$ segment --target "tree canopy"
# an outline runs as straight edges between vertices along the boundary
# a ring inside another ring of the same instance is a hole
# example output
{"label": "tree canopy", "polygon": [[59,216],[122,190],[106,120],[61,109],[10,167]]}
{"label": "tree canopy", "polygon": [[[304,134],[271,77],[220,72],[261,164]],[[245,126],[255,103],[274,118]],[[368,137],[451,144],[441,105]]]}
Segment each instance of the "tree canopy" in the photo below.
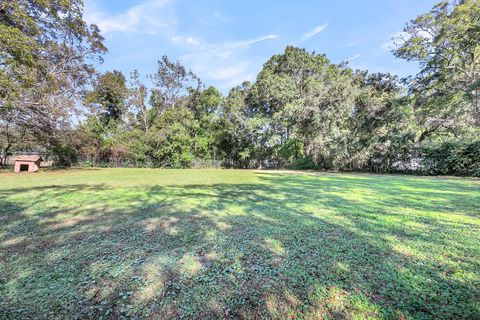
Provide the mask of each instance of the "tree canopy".
{"label": "tree canopy", "polygon": [[50,0],[46,1],[28,0],[13,0],[0,2],[0,113],[3,135],[4,154],[13,142],[12,138],[19,135],[25,137],[24,133],[35,134],[45,148],[52,150],[60,143],[59,129],[68,127],[77,108],[77,103],[83,89],[95,72],[95,63],[102,61],[101,55],[107,50],[103,43],[103,39],[95,25],[87,25],[83,19],[83,0]]}

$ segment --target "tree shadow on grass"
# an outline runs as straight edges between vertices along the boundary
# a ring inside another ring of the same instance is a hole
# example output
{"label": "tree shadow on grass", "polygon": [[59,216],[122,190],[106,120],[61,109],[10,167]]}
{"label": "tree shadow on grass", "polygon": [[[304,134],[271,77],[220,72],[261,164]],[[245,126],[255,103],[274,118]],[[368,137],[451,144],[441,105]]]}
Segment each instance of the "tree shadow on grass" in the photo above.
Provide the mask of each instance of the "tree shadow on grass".
{"label": "tree shadow on grass", "polygon": [[451,207],[457,208],[456,216],[470,210],[479,196],[471,187],[450,182],[407,181],[374,177],[354,179],[337,176],[324,178],[260,173],[257,184],[234,184],[151,186],[140,189],[80,184],[60,185],[0,191],[0,293],[0,318],[117,318],[121,317],[218,319],[223,318],[350,318],[354,317],[421,318],[479,318],[478,247],[478,219],[474,216],[450,220],[446,217]]}

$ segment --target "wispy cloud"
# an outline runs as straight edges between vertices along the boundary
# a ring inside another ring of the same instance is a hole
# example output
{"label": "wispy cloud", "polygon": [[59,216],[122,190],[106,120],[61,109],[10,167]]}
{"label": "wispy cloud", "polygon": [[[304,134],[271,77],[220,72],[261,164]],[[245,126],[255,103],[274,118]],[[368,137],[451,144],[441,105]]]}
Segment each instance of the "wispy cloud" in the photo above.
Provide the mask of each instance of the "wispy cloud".
{"label": "wispy cloud", "polygon": [[234,44],[234,46],[244,47],[247,46],[265,41],[270,40],[272,40],[278,38],[278,36],[272,34],[270,35],[263,36],[258,38],[245,41]]}
{"label": "wispy cloud", "polygon": [[404,32],[399,32],[392,34],[389,41],[384,43],[380,46],[382,50],[387,51],[391,51],[397,48],[401,42],[406,41],[409,37],[408,33]]}
{"label": "wispy cloud", "polygon": [[357,54],[345,60],[349,62],[359,58],[361,57],[361,54]]}
{"label": "wispy cloud", "polygon": [[171,40],[172,44],[178,44],[183,45],[196,46],[201,45],[201,41],[198,39],[194,37],[190,36],[184,36],[177,35],[170,37],[170,42]]}
{"label": "wispy cloud", "polygon": [[322,24],[324,25],[320,25],[311,30],[307,32],[300,38],[299,42],[302,43],[307,41],[312,38],[316,35],[322,32],[327,26],[327,24]]}
{"label": "wispy cloud", "polygon": [[183,36],[177,35],[170,38],[172,44],[183,45],[188,45],[197,50],[193,53],[203,53],[207,52],[219,57],[225,57],[229,56],[235,52],[240,50],[245,49],[251,46],[265,41],[277,39],[278,36],[271,34],[269,35],[263,36],[256,38],[238,41],[232,41],[220,43],[214,43],[206,41],[201,40],[197,38],[190,36]]}
{"label": "wispy cloud", "polygon": [[252,46],[262,42],[279,38],[272,34],[252,39],[237,41],[220,43],[200,42],[195,46],[193,46],[196,50],[180,57],[181,61],[191,66],[192,70],[200,75],[216,81],[224,88],[239,84],[246,80],[250,81],[254,80],[255,75],[258,71],[256,62],[249,59],[245,56],[245,52]]}
{"label": "wispy cloud", "polygon": [[218,21],[225,22],[231,22],[233,19],[227,16],[221,12],[219,11],[215,11],[213,14],[213,15]]}
{"label": "wispy cloud", "polygon": [[406,41],[407,41],[413,37],[418,37],[425,41],[430,41],[434,40],[432,34],[427,31],[421,30],[420,30],[412,34],[404,31],[395,33],[390,36],[390,41],[386,42],[381,45],[381,49],[386,51],[390,51],[394,50],[400,46],[400,45]]}
{"label": "wispy cloud", "polygon": [[97,24],[100,29],[103,33],[118,32],[132,32],[153,33],[157,33],[159,29],[169,28],[174,20],[170,14],[167,17],[165,8],[170,2],[170,0],[151,0],[132,7],[122,13],[111,15],[99,9],[95,2],[89,2],[89,6],[87,6],[85,14],[86,21]]}

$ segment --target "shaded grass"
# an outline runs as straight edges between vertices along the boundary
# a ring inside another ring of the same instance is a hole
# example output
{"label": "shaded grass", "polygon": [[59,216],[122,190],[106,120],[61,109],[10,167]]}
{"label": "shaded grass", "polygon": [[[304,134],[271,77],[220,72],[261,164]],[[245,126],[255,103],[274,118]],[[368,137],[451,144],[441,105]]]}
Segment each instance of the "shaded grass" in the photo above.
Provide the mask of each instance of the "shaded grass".
{"label": "shaded grass", "polygon": [[301,174],[224,170],[103,169],[44,172],[33,175],[0,174],[0,318],[117,318],[122,317],[163,318],[293,318],[304,319],[331,318],[420,318],[480,318],[480,180],[474,180],[378,175],[336,174]]}

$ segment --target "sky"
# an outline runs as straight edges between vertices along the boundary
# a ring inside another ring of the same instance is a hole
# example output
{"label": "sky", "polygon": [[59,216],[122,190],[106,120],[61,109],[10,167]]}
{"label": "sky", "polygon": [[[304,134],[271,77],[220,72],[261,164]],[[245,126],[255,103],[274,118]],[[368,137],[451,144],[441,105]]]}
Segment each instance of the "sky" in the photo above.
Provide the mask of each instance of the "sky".
{"label": "sky", "polygon": [[334,63],[345,61],[354,69],[367,69],[372,72],[390,72],[403,77],[417,73],[417,64],[396,59],[391,52],[392,37],[400,33],[407,22],[420,14],[427,12],[438,0],[295,0],[239,0],[85,0],[85,18],[87,22],[98,24],[109,50],[99,70],[119,70],[128,75],[136,68],[144,78],[157,70],[157,61],[165,54],[172,60],[177,60],[197,74],[207,86],[213,85],[226,94],[230,88],[246,80],[254,81],[262,66],[272,55],[282,53],[287,45],[293,45],[324,54]]}

